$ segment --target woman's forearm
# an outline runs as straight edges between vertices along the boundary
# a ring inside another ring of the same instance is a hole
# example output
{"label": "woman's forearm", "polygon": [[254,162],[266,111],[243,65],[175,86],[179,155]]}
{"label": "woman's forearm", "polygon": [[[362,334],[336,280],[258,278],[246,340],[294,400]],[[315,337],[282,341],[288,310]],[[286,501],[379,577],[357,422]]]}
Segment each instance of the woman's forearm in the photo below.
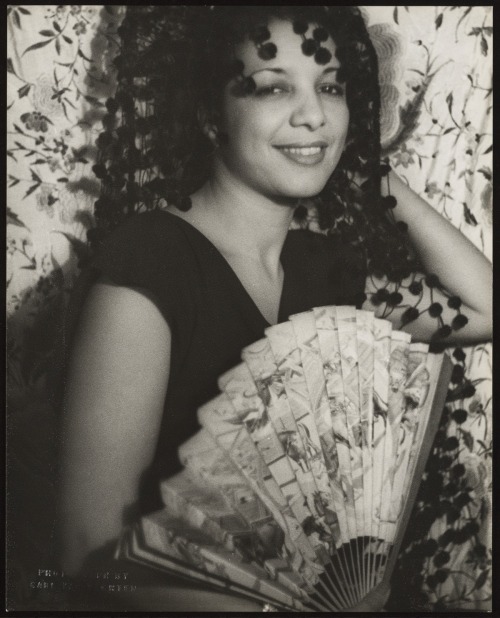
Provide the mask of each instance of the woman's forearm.
{"label": "woman's forearm", "polygon": [[492,311],[492,269],[489,261],[467,238],[429,204],[408,187],[394,172],[390,171],[387,179],[382,180],[382,194],[388,194],[388,188],[397,201],[397,205],[393,210],[396,220],[404,221],[408,226],[409,236],[422,264],[427,272],[436,274],[446,289],[451,293],[460,297],[465,306],[487,319],[491,319]]}

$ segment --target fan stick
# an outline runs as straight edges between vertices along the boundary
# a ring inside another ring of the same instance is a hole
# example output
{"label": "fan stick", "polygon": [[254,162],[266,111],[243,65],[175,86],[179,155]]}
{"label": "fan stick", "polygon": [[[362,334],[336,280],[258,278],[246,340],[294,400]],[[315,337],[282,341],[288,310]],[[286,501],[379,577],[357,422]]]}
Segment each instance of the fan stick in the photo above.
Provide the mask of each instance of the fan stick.
{"label": "fan stick", "polygon": [[[330,560],[329,565],[331,565],[333,571],[336,576],[336,580],[332,580],[327,570],[328,566],[327,564],[324,573],[330,584],[330,585],[335,592],[342,598],[345,595],[341,587],[339,591],[338,585],[342,580],[342,578],[339,578],[334,566],[332,560]],[[344,600],[347,601],[347,599]]]}
{"label": "fan stick", "polygon": [[332,571],[336,573],[334,562],[335,558],[339,561],[340,567],[342,574],[342,578],[340,579],[337,578],[338,587],[340,588],[341,593],[340,595],[343,601],[343,607],[348,606],[352,603],[354,603],[352,596],[350,593],[350,587],[348,584],[346,575],[344,569],[340,560],[340,556],[343,552],[342,547],[335,557],[332,557],[331,563],[327,567],[331,565]]}
{"label": "fan stick", "polygon": [[[350,603],[355,604],[356,601],[354,596],[352,593],[352,589],[354,585],[351,578],[350,571],[347,564],[345,553],[344,545],[334,558],[338,558],[343,578],[343,582],[346,584],[347,592],[344,591],[345,599],[348,607]],[[344,563],[344,566],[342,565],[341,558]]]}
{"label": "fan stick", "polygon": [[[342,603],[335,597],[334,596],[332,590],[328,588],[321,582],[319,583],[316,589],[318,592],[318,587],[319,587],[323,590],[326,595],[330,600],[330,604],[334,603],[333,604],[335,608],[339,608],[339,610],[342,606]],[[328,582],[332,587],[332,580],[328,577],[327,578]],[[326,575],[326,570],[325,573]]]}

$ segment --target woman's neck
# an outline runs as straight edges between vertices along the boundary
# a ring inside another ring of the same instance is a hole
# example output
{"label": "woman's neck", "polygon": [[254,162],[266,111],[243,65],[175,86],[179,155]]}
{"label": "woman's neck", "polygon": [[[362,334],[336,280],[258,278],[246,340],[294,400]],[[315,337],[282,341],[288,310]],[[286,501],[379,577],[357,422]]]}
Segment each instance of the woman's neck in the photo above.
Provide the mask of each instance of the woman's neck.
{"label": "woman's neck", "polygon": [[182,216],[207,236],[224,255],[258,261],[270,271],[274,270],[278,267],[280,254],[292,219],[295,203],[290,201],[281,203],[257,193],[250,188],[240,184],[228,174],[217,174],[191,196],[193,207]]}

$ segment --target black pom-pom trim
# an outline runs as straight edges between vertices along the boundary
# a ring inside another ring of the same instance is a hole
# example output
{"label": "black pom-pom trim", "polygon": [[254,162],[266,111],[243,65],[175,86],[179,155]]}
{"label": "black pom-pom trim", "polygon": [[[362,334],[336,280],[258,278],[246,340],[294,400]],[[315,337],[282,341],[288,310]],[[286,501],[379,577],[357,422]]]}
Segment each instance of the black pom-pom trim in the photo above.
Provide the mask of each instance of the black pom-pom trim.
{"label": "black pom-pom trim", "polygon": [[308,23],[302,20],[295,20],[293,23],[293,29],[294,33],[300,35],[305,34],[305,32],[307,32],[309,26]]}
{"label": "black pom-pom trim", "polygon": [[436,302],[432,304],[431,304],[429,308],[429,313],[432,317],[436,317],[440,316],[443,310],[443,308],[441,304]]}
{"label": "black pom-pom trim", "polygon": [[458,330],[464,327],[468,322],[468,320],[466,316],[462,314],[456,315],[452,322],[452,326],[454,330]]}
{"label": "black pom-pom trim", "polygon": [[454,384],[459,384],[464,378],[464,368],[460,365],[455,364],[452,369],[451,382]]}
{"label": "black pom-pom trim", "polygon": [[439,278],[434,274],[430,274],[425,278],[426,283],[429,288],[433,288],[438,286],[440,285]]}
{"label": "black pom-pom trim", "polygon": [[324,65],[326,64],[331,60],[332,56],[331,52],[325,48],[321,47],[315,52],[314,57],[315,61],[317,64]]}
{"label": "black pom-pom trim", "polygon": [[459,347],[455,349],[453,353],[453,357],[458,361],[461,362],[465,361],[466,357],[465,353],[462,348]]}
{"label": "black pom-pom trim", "polygon": [[249,38],[256,44],[260,44],[269,39],[271,35],[269,29],[265,26],[258,26],[254,31],[249,34]]}
{"label": "black pom-pom trim", "polygon": [[397,205],[397,201],[395,197],[391,195],[388,195],[381,198],[383,208],[392,209],[396,207]]}
{"label": "black pom-pom trim", "polygon": [[313,37],[316,41],[321,42],[325,42],[328,38],[329,37],[328,33],[326,29],[321,27],[319,27],[314,29],[313,33]]}
{"label": "black pom-pom trim", "polygon": [[390,295],[389,291],[385,288],[382,288],[377,291],[375,295],[380,302],[383,302],[388,301]]}
{"label": "black pom-pom trim", "polygon": [[419,281],[415,281],[410,284],[408,288],[411,294],[415,295],[416,296],[420,295],[422,293],[423,289],[422,283]]}
{"label": "black pom-pom trim", "polygon": [[401,319],[403,325],[415,320],[419,317],[420,313],[416,307],[409,307],[403,314]]}
{"label": "black pom-pom trim", "polygon": [[434,577],[437,581],[439,583],[444,583],[447,579],[449,575],[449,569],[439,569],[434,573]]}
{"label": "black pom-pom trim", "polygon": [[443,534],[438,538],[438,542],[441,547],[445,547],[450,544],[454,542],[455,538],[455,533],[457,532],[453,529],[448,529],[443,532]]}
{"label": "black pom-pom trim", "polygon": [[382,177],[385,177],[391,170],[390,164],[384,163],[380,165],[380,173]]}
{"label": "black pom-pom trim", "polygon": [[457,310],[461,307],[462,303],[461,299],[457,296],[453,296],[449,298],[447,303],[450,308]]}
{"label": "black pom-pom trim", "polygon": [[301,204],[295,208],[294,213],[294,219],[297,221],[303,221],[307,218],[308,212],[307,208],[303,205]]}
{"label": "black pom-pom trim", "polygon": [[104,149],[112,143],[113,139],[111,132],[106,131],[101,133],[100,134],[96,140],[96,144],[100,149]]}
{"label": "black pom-pom trim", "polygon": [[185,212],[191,209],[192,205],[192,202],[190,198],[191,197],[185,196],[180,199],[176,205],[178,209],[184,212]]}
{"label": "black pom-pom trim", "polygon": [[457,479],[461,477],[465,474],[465,467],[462,463],[458,463],[451,469],[451,473],[453,477]]}
{"label": "black pom-pom trim", "polygon": [[434,539],[428,539],[425,543],[422,548],[425,556],[430,557],[434,555],[438,549],[438,544],[436,540]]}
{"label": "black pom-pom trim", "polygon": [[92,170],[94,174],[98,179],[102,179],[107,175],[107,171],[105,166],[102,164],[97,164],[92,167]]}
{"label": "black pom-pom trim", "polygon": [[436,338],[444,338],[449,337],[452,331],[451,327],[448,325],[444,325],[438,329],[435,334]]}
{"label": "black pom-pom trim", "polygon": [[277,46],[273,43],[267,43],[259,47],[258,52],[259,57],[264,60],[270,60],[276,57],[277,51]]}
{"label": "black pom-pom trim", "polygon": [[391,292],[387,300],[387,304],[394,307],[398,305],[402,302],[403,298],[403,296],[398,292]]}
{"label": "black pom-pom trim", "polygon": [[112,98],[108,98],[105,103],[107,110],[110,114],[114,114],[118,111],[119,107],[119,106],[118,102],[114,99]]}
{"label": "black pom-pom trim", "polygon": [[313,39],[307,39],[302,43],[301,48],[303,53],[307,56],[313,56],[316,52],[318,48],[318,46],[317,42]]}
{"label": "black pom-pom trim", "polygon": [[458,439],[454,436],[449,436],[446,440],[442,448],[446,451],[451,451],[455,450],[459,447],[459,443]]}
{"label": "black pom-pom trim", "polygon": [[450,554],[445,551],[441,551],[435,555],[433,559],[433,561],[436,567],[441,567],[448,563],[450,560]]}
{"label": "black pom-pom trim", "polygon": [[446,344],[442,342],[435,341],[431,341],[429,345],[429,352],[437,354],[444,352],[446,348]]}

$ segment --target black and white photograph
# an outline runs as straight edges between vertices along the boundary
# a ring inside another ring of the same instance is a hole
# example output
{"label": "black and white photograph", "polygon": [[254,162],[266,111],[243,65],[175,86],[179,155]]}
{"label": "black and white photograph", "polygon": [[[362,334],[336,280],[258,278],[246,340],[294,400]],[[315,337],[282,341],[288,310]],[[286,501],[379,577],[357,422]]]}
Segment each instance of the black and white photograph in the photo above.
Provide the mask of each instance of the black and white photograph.
{"label": "black and white photograph", "polygon": [[493,432],[492,403],[493,275],[493,6],[243,5],[29,5],[7,5],[6,434],[6,510],[5,611],[25,614],[87,612],[159,614],[295,612],[434,613],[492,613],[493,604]]}

